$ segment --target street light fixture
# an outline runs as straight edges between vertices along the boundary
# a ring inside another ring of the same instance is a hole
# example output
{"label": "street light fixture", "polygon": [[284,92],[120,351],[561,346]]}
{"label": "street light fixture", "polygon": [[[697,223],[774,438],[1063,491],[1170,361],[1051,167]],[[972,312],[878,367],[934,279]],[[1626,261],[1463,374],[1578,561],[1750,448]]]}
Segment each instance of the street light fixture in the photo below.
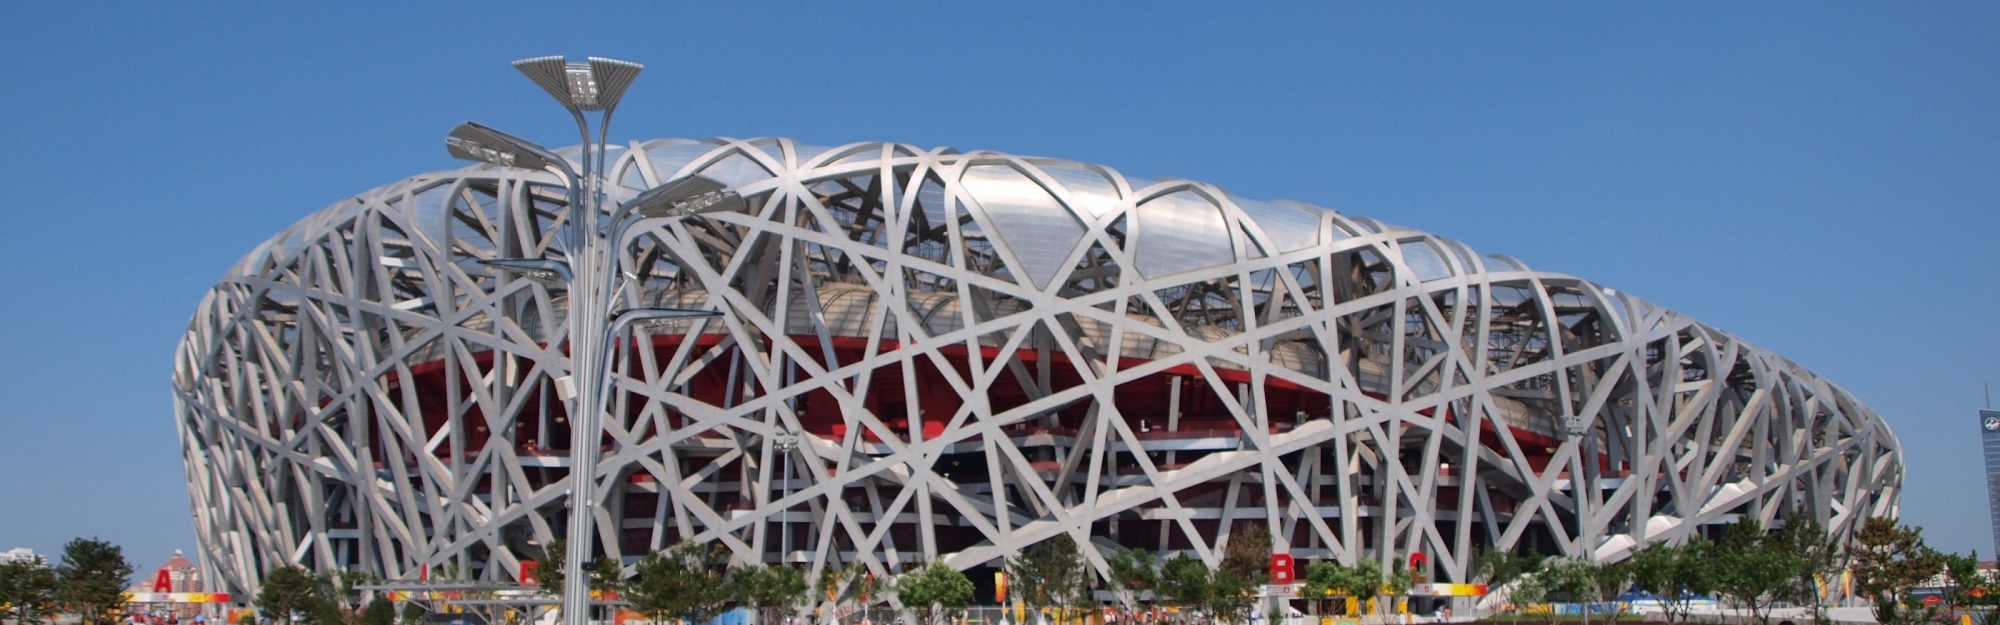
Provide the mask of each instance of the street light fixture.
{"label": "street light fixture", "polygon": [[[654,320],[719,316],[720,312],[672,308],[612,309],[614,297],[627,277],[617,270],[628,227],[644,219],[684,217],[745,207],[744,200],[721,183],[698,175],[670,181],[616,207],[607,233],[598,223],[605,206],[602,175],[606,156],[605,138],[618,100],[643,68],[637,63],[593,57],[586,63],[568,63],[560,55],[515,61],[514,66],[560,102],[573,116],[581,136],[580,173],[565,159],[534,143],[470,121],[453,128],[446,141],[447,152],[457,158],[507,167],[544,170],[560,175],[569,198],[570,216],[564,258],[491,259],[480,262],[550,285],[560,285],[568,290],[571,375],[555,382],[571,390],[571,479],[562,604],[564,625],[589,625],[590,612],[589,580],[584,567],[593,554],[592,527],[603,416],[609,393],[610,344],[630,324]],[[594,143],[586,111],[602,111]]]}
{"label": "street light fixture", "polygon": [[[772,438],[772,446],[781,456],[783,463],[783,472],[781,478],[781,501],[790,497],[790,485],[792,474],[791,458],[801,442],[800,436],[796,433],[785,429]],[[791,537],[788,520],[790,505],[779,512],[780,530],[780,545],[781,561],[791,553]]]}
{"label": "street light fixture", "polygon": [[448,152],[456,158],[507,167],[517,167],[527,169],[549,169],[561,174],[568,180],[574,180],[578,177],[565,160],[538,145],[477,123],[467,121],[451,130],[446,141]]}
{"label": "street light fixture", "polygon": [[569,63],[561,56],[546,56],[515,61],[512,65],[572,111],[609,111],[615,107],[626,89],[643,69],[642,65],[625,61],[590,56],[587,63]]}
{"label": "street light fixture", "polygon": [[726,191],[724,183],[700,176],[689,176],[646,191],[620,206],[620,214],[637,214],[645,218],[677,218],[706,213],[741,210],[746,204],[736,192]]}

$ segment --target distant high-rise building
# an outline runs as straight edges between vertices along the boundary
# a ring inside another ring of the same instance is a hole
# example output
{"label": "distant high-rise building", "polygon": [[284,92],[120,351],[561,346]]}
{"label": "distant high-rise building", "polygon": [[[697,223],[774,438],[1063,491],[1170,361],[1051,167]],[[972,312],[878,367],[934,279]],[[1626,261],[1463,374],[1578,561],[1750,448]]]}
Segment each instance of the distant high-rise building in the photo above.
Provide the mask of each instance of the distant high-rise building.
{"label": "distant high-rise building", "polygon": [[1989,513],[1995,540],[1995,553],[2000,555],[2000,411],[1990,410],[1980,410],[1979,416],[1983,449],[1985,474],[1988,482]]}

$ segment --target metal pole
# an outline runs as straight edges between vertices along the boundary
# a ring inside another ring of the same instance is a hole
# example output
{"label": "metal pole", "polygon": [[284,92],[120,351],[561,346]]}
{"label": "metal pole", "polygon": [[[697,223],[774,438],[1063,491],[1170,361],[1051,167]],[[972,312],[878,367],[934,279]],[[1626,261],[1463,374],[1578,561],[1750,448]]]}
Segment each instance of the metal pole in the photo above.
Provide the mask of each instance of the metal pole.
{"label": "metal pole", "polygon": [[[570,210],[564,263],[548,259],[495,259],[482,262],[495,266],[530,271],[545,278],[557,273],[567,282],[570,370],[567,378],[571,425],[569,508],[561,606],[565,625],[589,625],[591,613],[589,567],[597,543],[592,526],[599,508],[597,471],[603,418],[611,394],[609,348],[614,334],[632,321],[718,315],[707,311],[664,308],[634,308],[613,314],[611,303],[619,291],[618,264],[626,227],[660,208],[671,218],[741,207],[742,199],[718,182],[695,175],[655,189],[614,213],[609,233],[600,227],[605,203],[603,172],[607,169],[608,131],[618,99],[643,67],[634,63],[591,56],[588,64],[568,63],[558,56],[518,60],[514,66],[558,100],[571,113],[581,139],[579,175],[560,156],[518,138],[468,122],[454,129],[446,147],[454,156],[507,167],[520,166],[561,170]],[[585,111],[601,111],[595,142]]]}
{"label": "metal pole", "polygon": [[[776,436],[774,447],[782,454],[783,472],[782,476],[780,501],[789,497],[789,487],[792,453],[799,445],[799,438],[797,434],[787,431]],[[789,507],[778,512],[780,520],[780,566],[789,566],[788,558],[792,550],[788,519]]]}
{"label": "metal pole", "polygon": [[601,418],[606,400],[604,388],[604,358],[607,318],[602,300],[609,285],[602,259],[606,246],[601,245],[597,224],[602,199],[598,193],[597,170],[592,166],[594,148],[586,120],[580,112],[572,109],[582,138],[582,174],[571,190],[571,220],[569,306],[572,390],[577,393],[575,413],[570,416],[572,422],[570,512],[565,562],[565,582],[563,592],[563,621],[568,625],[590,624],[590,582],[585,564],[593,554],[592,524],[595,510],[596,470],[600,450]]}

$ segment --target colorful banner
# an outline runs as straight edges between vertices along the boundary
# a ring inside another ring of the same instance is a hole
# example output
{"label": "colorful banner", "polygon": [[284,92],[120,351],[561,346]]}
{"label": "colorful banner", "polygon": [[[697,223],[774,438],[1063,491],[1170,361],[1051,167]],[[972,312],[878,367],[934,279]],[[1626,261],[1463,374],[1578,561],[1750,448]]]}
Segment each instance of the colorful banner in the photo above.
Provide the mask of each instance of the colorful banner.
{"label": "colorful banner", "polygon": [[1437,583],[1414,584],[1409,595],[1414,596],[1483,596],[1487,594],[1488,588],[1486,584],[1459,584]]}
{"label": "colorful banner", "polygon": [[231,595],[227,593],[167,593],[154,592],[150,593],[126,593],[128,603],[228,603],[231,599]]}

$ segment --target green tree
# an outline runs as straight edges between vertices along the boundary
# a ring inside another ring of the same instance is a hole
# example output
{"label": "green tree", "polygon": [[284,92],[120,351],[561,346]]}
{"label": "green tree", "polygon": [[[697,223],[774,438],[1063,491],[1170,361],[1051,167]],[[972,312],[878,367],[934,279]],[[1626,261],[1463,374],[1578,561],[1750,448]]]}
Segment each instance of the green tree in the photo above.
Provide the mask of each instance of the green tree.
{"label": "green tree", "polygon": [[425,610],[415,602],[406,602],[401,613],[401,621],[403,625],[414,625],[420,622],[425,618],[426,614]]}
{"label": "green tree", "polygon": [[1402,559],[1393,561],[1383,586],[1383,590],[1392,597],[1403,597],[1408,595],[1415,585],[1416,575],[1415,571],[1408,567]]}
{"label": "green tree", "polygon": [[566,543],[562,538],[550,541],[542,547],[541,559],[537,563],[532,575],[533,580],[544,592],[558,596],[562,596],[565,579]]}
{"label": "green tree", "polygon": [[1473,575],[1475,579],[1494,587],[1503,586],[1524,575],[1537,569],[1539,565],[1539,557],[1524,557],[1510,551],[1481,548],[1475,552],[1472,562]]}
{"label": "green tree", "polygon": [[626,585],[625,594],[633,609],[645,615],[655,623],[663,623],[670,619],[680,619],[690,623],[706,621],[725,611],[734,595],[728,583],[724,569],[724,547],[713,543],[682,542],[672,546],[667,551],[650,553],[637,564],[635,578]]}
{"label": "green tree", "polygon": [[1508,601],[1513,607],[1517,614],[1521,613],[1529,606],[1547,601],[1549,591],[1544,581],[1540,575],[1531,572],[1520,576],[1511,581],[1508,593]]}
{"label": "green tree", "polygon": [[[541,556],[532,575],[532,579],[543,592],[561,597],[566,579],[566,541],[557,538],[544,545]],[[588,571],[592,591],[617,591],[624,580],[618,561],[609,558],[598,559]]]}
{"label": "green tree", "polygon": [[1595,563],[1590,567],[1591,587],[1590,602],[1610,606],[1610,622],[1615,623],[1624,615],[1625,605],[1615,600],[1633,586],[1633,568],[1629,559]]}
{"label": "green tree", "polygon": [[913,611],[919,623],[930,625],[941,625],[954,621],[963,608],[970,603],[974,592],[973,584],[963,573],[941,562],[932,562],[897,579],[894,585],[897,596],[904,606]]}
{"label": "green tree", "polygon": [[1252,523],[1246,530],[1234,533],[1228,537],[1220,569],[1248,583],[1256,583],[1267,578],[1271,559],[1273,539],[1266,525],[1262,523]]}
{"label": "green tree", "polygon": [[739,603],[754,608],[764,623],[780,623],[791,616],[810,588],[801,569],[785,566],[752,565],[729,571],[729,584],[736,593]]}
{"label": "green tree", "polygon": [[617,559],[607,558],[599,558],[588,571],[590,590],[600,592],[620,592],[624,585],[624,579],[622,567]]}
{"label": "green tree", "polygon": [[306,614],[306,622],[312,625],[351,625],[348,615],[339,606],[338,601],[329,595],[311,605]]}
{"label": "green tree", "polygon": [[1161,565],[1159,580],[1155,593],[1160,600],[1181,607],[1180,617],[1184,623],[1192,610],[1200,610],[1207,600],[1212,578],[1210,569],[1199,560],[1176,554]]}
{"label": "green tree", "polygon": [[330,590],[323,581],[299,566],[284,566],[266,574],[255,599],[255,604],[259,611],[277,622],[288,622],[299,616],[319,625],[333,625],[319,621],[324,617],[323,604],[331,603]]}
{"label": "green tree", "polygon": [[[1589,601],[1592,591],[1594,566],[1590,561],[1579,558],[1552,558],[1542,561],[1540,569],[1534,574],[1534,579],[1544,592],[1546,599],[1559,601],[1582,602]],[[1548,617],[1553,624],[1556,616],[1552,610]]]}
{"label": "green tree", "polygon": [[[1476,582],[1484,583],[1494,590],[1504,588],[1528,576],[1539,568],[1541,560],[1539,555],[1524,556],[1508,550],[1498,550],[1481,548],[1474,553],[1471,565],[1473,578]],[[1508,606],[1517,606],[1533,603],[1510,599]],[[1510,590],[1510,597],[1519,597],[1519,592]]]}
{"label": "green tree", "polygon": [[367,603],[362,612],[359,621],[360,625],[394,625],[397,618],[393,604],[384,596],[377,594]]}
{"label": "green tree", "polygon": [[1634,553],[1631,559],[1634,586],[1658,598],[1668,623],[1684,620],[1688,617],[1694,598],[1713,592],[1716,584],[1711,555],[1714,546],[1696,536],[1680,546],[1670,546],[1660,543],[1651,544]]}
{"label": "green tree", "polygon": [[[829,565],[823,567],[818,580],[815,585],[815,590],[829,602],[837,600],[841,593],[843,577],[838,570]],[[817,596],[813,601],[818,601]]]}
{"label": "green tree", "polygon": [[380,578],[371,573],[355,571],[323,571],[317,577],[325,588],[331,589],[330,596],[336,603],[336,608],[342,610],[355,608],[358,595],[357,586],[379,582]]}
{"label": "green tree", "polygon": [[1204,603],[1204,611],[1211,616],[1211,620],[1232,623],[1246,623],[1250,612],[1255,607],[1257,600],[1256,590],[1259,584],[1225,568],[1211,572]]}
{"label": "green tree", "polygon": [[123,556],[121,547],[100,540],[77,538],[66,544],[60,565],[56,568],[57,584],[57,599],[78,612],[84,625],[115,625],[119,617],[118,610],[124,603],[124,587],[134,568]]}
{"label": "green tree", "polygon": [[1059,534],[1025,550],[1019,556],[1005,560],[1005,568],[1013,590],[1031,613],[1050,606],[1064,613],[1069,607],[1089,601],[1091,580],[1080,551],[1068,534]]}
{"label": "green tree", "polygon": [[883,600],[888,591],[892,590],[884,580],[879,579],[866,566],[857,565],[849,567],[847,577],[844,582],[845,588],[842,598],[857,604],[862,611],[865,620],[868,612],[873,610],[876,603]]}
{"label": "green tree", "polygon": [[1143,596],[1147,593],[1153,592],[1159,581],[1159,572],[1157,562],[1151,554],[1140,550],[1120,547],[1107,558],[1107,565],[1111,586],[1128,606],[1136,607]]}
{"label": "green tree", "polygon": [[1371,558],[1364,558],[1357,561],[1355,565],[1343,569],[1344,575],[1339,579],[1341,591],[1357,600],[1358,609],[1365,613],[1369,612],[1368,603],[1381,594],[1385,579],[1384,570],[1379,562]]}
{"label": "green tree", "polygon": [[1979,573],[1977,567],[1976,551],[1971,557],[1950,553],[1940,553],[1939,558],[1947,577],[1946,584],[1942,591],[1943,607],[1947,612],[1956,613],[1970,610],[1973,590],[1978,588]]}
{"label": "green tree", "polygon": [[1943,567],[1942,557],[1924,544],[1920,529],[1897,525],[1894,520],[1883,518],[1868,518],[1854,534],[1848,553],[1855,589],[1873,601],[1874,614],[1879,624],[1892,625],[1917,622],[1920,616],[1900,610],[1901,602],[1911,590],[1921,585]]}
{"label": "green tree", "polygon": [[40,557],[30,559],[16,560],[0,565],[0,604],[10,605],[19,625],[29,625],[45,615],[54,613],[58,585],[56,572]]}
{"label": "green tree", "polygon": [[1317,560],[1307,566],[1299,591],[1300,595],[1308,601],[1308,606],[1316,616],[1327,612],[1325,604],[1330,601],[1337,595],[1344,595],[1345,591],[1343,580],[1348,574],[1345,566],[1334,560]]}
{"label": "green tree", "polygon": [[1797,568],[1794,573],[1788,599],[1794,603],[1808,608],[1816,623],[1823,625],[1830,623],[1828,593],[1821,589],[1833,586],[1832,582],[1844,569],[1841,560],[1840,546],[1811,514],[1801,510],[1793,512],[1779,530],[1777,539],[1786,551],[1796,555]]}
{"label": "green tree", "polygon": [[[542,592],[559,598],[565,593],[567,545],[563,539],[554,539],[542,546],[541,559],[537,561],[531,579]],[[623,572],[618,561],[610,558],[597,559],[586,572],[589,580],[589,590],[596,592],[620,592],[623,586]]]}
{"label": "green tree", "polygon": [[1160,577],[1155,592],[1160,599],[1178,605],[1181,609],[1180,617],[1184,622],[1191,617],[1190,612],[1201,612],[1208,623],[1218,620],[1242,622],[1255,605],[1256,597],[1253,591],[1257,585],[1236,575],[1225,569],[1211,569],[1200,561],[1183,555],[1176,555],[1165,562],[1160,571]]}
{"label": "green tree", "polygon": [[1717,590],[1735,603],[1748,609],[1756,620],[1764,625],[1769,625],[1771,611],[1777,601],[1790,598],[1790,592],[1796,589],[1796,583],[1801,564],[1783,535],[1767,532],[1755,518],[1745,516],[1726,529],[1723,541],[1717,546],[1715,559]]}
{"label": "green tree", "polygon": [[1951,591],[1962,611],[1974,615],[1974,622],[1993,624],[2000,623],[2000,585],[1980,574],[1977,567],[1977,551],[1968,556],[1947,555],[1945,559],[1945,566],[1953,587]]}
{"label": "green tree", "polygon": [[[1672,581],[1676,548],[1663,543],[1655,542],[1636,549],[1632,552],[1627,561],[1632,575],[1632,584],[1645,593],[1653,595],[1665,606],[1669,596],[1679,591]],[[1668,622],[1672,622],[1673,613],[1667,609],[1666,614]]]}

